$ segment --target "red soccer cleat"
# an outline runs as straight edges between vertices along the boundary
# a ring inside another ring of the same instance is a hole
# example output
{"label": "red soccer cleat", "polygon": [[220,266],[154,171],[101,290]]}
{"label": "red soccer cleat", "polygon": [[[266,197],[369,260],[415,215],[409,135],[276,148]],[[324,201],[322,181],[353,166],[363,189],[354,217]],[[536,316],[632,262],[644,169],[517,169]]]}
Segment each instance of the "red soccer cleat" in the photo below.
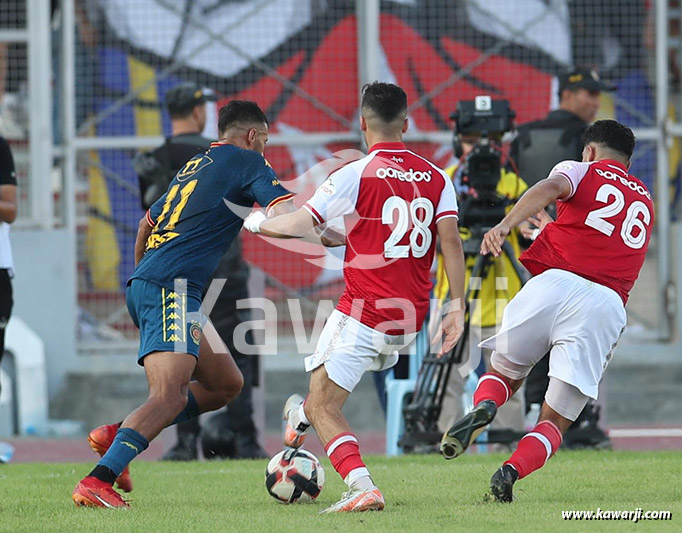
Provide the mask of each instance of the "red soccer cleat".
{"label": "red soccer cleat", "polygon": [[87,476],[77,484],[72,494],[72,498],[76,506],[112,508],[129,508],[130,506],[112,486],[92,476]]}
{"label": "red soccer cleat", "polygon": [[[88,436],[88,441],[92,449],[102,457],[112,444],[120,424],[109,424],[100,426],[92,430]],[[125,492],[130,492],[134,489],[128,466],[127,465],[116,481],[117,487]]]}

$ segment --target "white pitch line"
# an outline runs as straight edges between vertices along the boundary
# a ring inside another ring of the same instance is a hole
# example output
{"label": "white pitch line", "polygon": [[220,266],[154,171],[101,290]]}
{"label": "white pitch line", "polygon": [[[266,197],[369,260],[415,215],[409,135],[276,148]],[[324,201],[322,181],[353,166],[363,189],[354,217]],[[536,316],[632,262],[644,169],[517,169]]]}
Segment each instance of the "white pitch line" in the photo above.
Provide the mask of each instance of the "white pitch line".
{"label": "white pitch line", "polygon": [[608,430],[608,434],[610,437],[625,438],[636,438],[659,437],[682,437],[682,428],[669,428],[647,429],[644,428],[640,429],[612,429]]}

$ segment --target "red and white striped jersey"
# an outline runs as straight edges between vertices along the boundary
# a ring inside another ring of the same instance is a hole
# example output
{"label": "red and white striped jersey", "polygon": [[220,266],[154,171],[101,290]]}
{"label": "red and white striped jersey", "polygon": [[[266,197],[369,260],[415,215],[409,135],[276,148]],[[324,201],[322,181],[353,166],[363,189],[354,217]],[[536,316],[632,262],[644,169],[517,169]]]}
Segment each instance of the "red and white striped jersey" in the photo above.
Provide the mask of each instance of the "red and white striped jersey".
{"label": "red and white striped jersey", "polygon": [[346,287],[337,307],[339,311],[355,318],[366,325],[389,334],[413,333],[421,328],[428,309],[431,286],[430,270],[434,256],[438,221],[448,217],[457,217],[458,207],[452,182],[442,170],[426,159],[407,149],[403,143],[392,142],[375,144],[366,157],[346,165],[330,175],[303,207],[321,224],[343,216],[347,238],[344,268]]}

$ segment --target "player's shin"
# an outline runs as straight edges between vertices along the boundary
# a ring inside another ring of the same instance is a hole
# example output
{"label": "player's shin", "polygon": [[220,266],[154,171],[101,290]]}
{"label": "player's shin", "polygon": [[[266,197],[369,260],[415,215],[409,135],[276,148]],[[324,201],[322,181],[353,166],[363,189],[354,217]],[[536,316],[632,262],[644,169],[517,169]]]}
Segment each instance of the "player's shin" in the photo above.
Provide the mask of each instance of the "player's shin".
{"label": "player's shin", "polygon": [[169,425],[170,426],[184,422],[190,420],[199,416],[200,410],[198,404],[194,395],[190,389],[188,392],[188,396],[187,403],[185,407],[176,417]]}
{"label": "player's shin", "polygon": [[97,465],[89,475],[97,478],[104,482],[112,484],[130,462],[147,448],[149,444],[147,439],[142,435],[131,428],[120,428],[117,432],[112,444]]}
{"label": "player's shin", "polygon": [[332,438],[325,446],[325,450],[334,468],[344,480],[351,491],[367,491],[375,488],[374,484],[360,454],[357,438],[351,433],[341,433]]}
{"label": "player's shin", "polygon": [[509,381],[499,374],[490,372],[482,375],[479,380],[473,396],[473,400],[474,406],[478,406],[483,401],[488,400],[492,400],[498,408],[508,401],[514,393]]}
{"label": "player's shin", "polygon": [[556,451],[562,443],[562,434],[558,427],[551,421],[546,420],[539,423],[519,441],[517,449],[505,463],[511,465],[518,473],[520,479],[528,475],[534,471],[542,467]]}
{"label": "player's shin", "polygon": [[493,420],[497,412],[497,408],[506,403],[513,394],[513,388],[506,378],[497,373],[486,373],[480,377],[473,399],[475,407],[446,431],[441,440],[440,450],[445,459],[453,459],[464,453],[468,448]]}

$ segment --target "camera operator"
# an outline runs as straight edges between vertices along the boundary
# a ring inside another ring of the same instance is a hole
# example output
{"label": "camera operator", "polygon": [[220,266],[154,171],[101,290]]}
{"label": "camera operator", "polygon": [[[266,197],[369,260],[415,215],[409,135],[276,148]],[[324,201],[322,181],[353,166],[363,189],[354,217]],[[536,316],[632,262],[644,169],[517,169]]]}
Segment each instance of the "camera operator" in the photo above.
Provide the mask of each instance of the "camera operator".
{"label": "camera operator", "polygon": [[[563,160],[572,160],[581,161],[583,146],[582,136],[589,124],[595,120],[599,108],[601,91],[614,91],[614,87],[600,79],[595,71],[585,68],[576,68],[559,76],[559,108],[549,112],[545,119],[525,124],[519,127],[517,136],[512,143],[510,154],[520,174],[530,187],[547,176],[554,165]],[[607,434],[598,426],[599,408],[590,400],[580,416],[565,435],[564,442],[565,447],[610,447],[610,440]],[[525,397],[527,410],[534,404],[542,404],[549,381],[549,357],[545,356],[532,370],[525,382]]]}
{"label": "camera operator", "polygon": [[[238,237],[221,259],[214,274],[214,278],[227,280],[213,308],[210,318],[244,377],[244,385],[240,394],[227,408],[211,416],[202,429],[197,418],[177,425],[178,442],[161,458],[165,460],[183,461],[196,460],[198,456],[197,440],[201,433],[201,444],[205,458],[266,458],[267,454],[258,442],[256,429],[253,419],[252,388],[257,380],[257,358],[237,351],[233,341],[233,332],[238,323],[251,319],[248,310],[237,310],[236,301],[249,297],[247,285],[249,276],[248,266],[242,258],[241,241]],[[165,143],[150,152],[140,152],[134,157],[133,166],[138,175],[143,208],[147,209],[165,192],[176,173],[194,156],[209,149],[212,141],[201,134],[206,124],[206,102],[216,99],[195,83],[187,82],[175,86],[166,92],[165,101],[171,120],[172,135],[166,139]]]}
{"label": "camera operator", "polygon": [[[489,266],[481,273],[473,273],[479,252],[466,253],[468,239],[472,244],[488,224],[486,220],[490,217],[490,226],[500,210],[507,212],[527,188],[525,182],[516,174],[504,168],[501,163],[501,153],[483,136],[477,133],[458,132],[464,129],[458,125],[453,140],[455,155],[460,157],[460,162],[445,170],[453,179],[460,206],[460,233],[464,243],[467,272],[467,288],[472,274],[481,276],[480,290],[477,296],[477,303],[470,314],[470,335],[463,352],[465,361],[471,349],[476,350],[481,339],[494,334],[500,322],[504,309],[499,300],[508,301],[520,290],[522,282],[511,261],[505,254],[491,260]],[[437,427],[444,431],[465,413],[462,396],[466,377],[461,376],[458,368],[452,367],[446,388]],[[524,416],[523,395],[518,395],[510,400],[499,412],[494,424],[493,429],[524,430]],[[447,282],[442,274],[442,260],[438,255],[438,271],[434,297],[442,299],[448,291]],[[519,234],[515,229],[507,239],[516,259],[520,253]],[[485,192],[476,184],[484,181],[484,173],[493,173],[486,188],[493,189]],[[482,349],[485,367],[489,367],[491,351]],[[501,137],[502,132],[490,132]],[[510,118],[514,115],[507,109]]]}

